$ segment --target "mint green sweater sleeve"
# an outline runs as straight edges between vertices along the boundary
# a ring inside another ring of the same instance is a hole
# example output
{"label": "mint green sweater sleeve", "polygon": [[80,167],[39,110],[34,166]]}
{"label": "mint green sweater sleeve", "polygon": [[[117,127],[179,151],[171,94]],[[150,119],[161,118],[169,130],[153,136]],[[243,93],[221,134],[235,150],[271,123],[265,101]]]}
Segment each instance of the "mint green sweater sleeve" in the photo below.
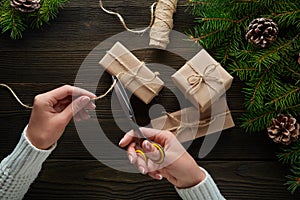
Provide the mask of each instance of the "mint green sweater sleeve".
{"label": "mint green sweater sleeve", "polygon": [[224,200],[225,198],[223,197],[214,181],[208,172],[204,169],[200,167],[202,171],[204,171],[206,176],[204,180],[199,183],[199,184],[192,187],[191,188],[179,189],[175,187],[176,190],[180,197],[184,200]]}
{"label": "mint green sweater sleeve", "polygon": [[55,149],[56,145],[54,145],[48,150],[41,150],[32,145],[26,136],[27,126],[23,132],[21,136],[20,140],[13,152],[0,163],[0,199],[14,200],[18,200],[22,199],[28,190],[31,184],[35,179],[40,171],[43,163],[50,154]]}

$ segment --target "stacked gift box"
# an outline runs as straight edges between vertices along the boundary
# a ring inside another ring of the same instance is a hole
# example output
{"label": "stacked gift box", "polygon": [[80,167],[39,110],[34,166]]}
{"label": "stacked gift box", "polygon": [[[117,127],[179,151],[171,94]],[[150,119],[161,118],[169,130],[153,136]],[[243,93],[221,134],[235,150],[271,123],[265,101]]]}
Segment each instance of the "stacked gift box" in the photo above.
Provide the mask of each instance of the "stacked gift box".
{"label": "stacked gift box", "polygon": [[[163,130],[168,130],[172,132],[183,142],[214,133],[233,127],[234,125],[230,111],[227,105],[225,94],[230,87],[234,78],[217,62],[203,49],[191,59],[174,74],[171,77],[174,83],[188,100],[192,103],[193,107],[189,107],[172,113],[165,113],[164,116],[151,120],[151,124],[153,128]],[[158,73],[153,72],[142,62],[136,57],[125,47],[118,41],[106,54],[100,61],[100,65],[110,74],[119,78],[123,85],[146,104],[150,103],[155,96],[157,96],[163,87],[164,83],[158,76]]]}

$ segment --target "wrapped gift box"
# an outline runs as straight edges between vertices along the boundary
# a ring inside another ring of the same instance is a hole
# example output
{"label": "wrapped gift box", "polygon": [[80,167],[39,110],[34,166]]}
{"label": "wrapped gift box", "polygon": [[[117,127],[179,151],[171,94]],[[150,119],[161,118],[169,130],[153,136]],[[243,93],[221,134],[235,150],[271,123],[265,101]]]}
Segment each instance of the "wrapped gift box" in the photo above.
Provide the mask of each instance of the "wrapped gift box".
{"label": "wrapped gift box", "polygon": [[229,89],[233,81],[233,77],[216,61],[203,49],[197,54],[182,67],[176,73],[172,75],[172,79],[175,84],[181,91],[189,101],[195,105],[196,107],[200,107],[201,112],[207,109],[221,96]]}
{"label": "wrapped gift box", "polygon": [[146,66],[144,62],[142,62],[135,56],[125,47],[118,41],[106,54],[99,63],[106,71],[112,75],[117,76],[121,81],[124,86],[145,103],[147,104],[152,101],[153,98],[158,95],[159,91],[163,88],[164,83],[157,75],[159,74],[153,72]]}
{"label": "wrapped gift box", "polygon": [[170,131],[176,135],[180,142],[183,142],[191,140],[224,130],[235,126],[229,109],[227,105],[226,100],[222,100],[214,103],[211,108],[203,112],[201,112],[193,107],[188,107],[173,113],[166,113],[164,116],[151,120],[151,124],[153,128],[161,130],[166,130]]}

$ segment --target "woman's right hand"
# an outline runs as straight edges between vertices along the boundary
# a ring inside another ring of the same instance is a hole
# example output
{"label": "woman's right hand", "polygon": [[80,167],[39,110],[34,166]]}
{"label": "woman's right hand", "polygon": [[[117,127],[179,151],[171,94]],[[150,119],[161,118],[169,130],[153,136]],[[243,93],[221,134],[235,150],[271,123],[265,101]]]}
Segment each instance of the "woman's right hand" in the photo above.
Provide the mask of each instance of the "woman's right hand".
{"label": "woman's right hand", "polygon": [[127,133],[121,140],[119,144],[122,148],[128,146],[127,151],[129,159],[131,163],[136,165],[139,170],[142,174],[147,174],[153,178],[160,180],[164,177],[171,183],[178,188],[188,188],[196,185],[201,182],[205,178],[205,174],[199,167],[195,161],[171,132],[147,128],[140,128],[144,135],[154,142],[160,144],[164,148],[165,154],[165,158],[163,164],[157,164],[152,160],[159,160],[160,156],[161,156],[158,150],[148,140],[144,140],[141,147],[146,154],[149,159],[146,162],[143,158],[138,152],[137,154],[135,150],[139,148],[135,142],[135,135],[133,130]]}

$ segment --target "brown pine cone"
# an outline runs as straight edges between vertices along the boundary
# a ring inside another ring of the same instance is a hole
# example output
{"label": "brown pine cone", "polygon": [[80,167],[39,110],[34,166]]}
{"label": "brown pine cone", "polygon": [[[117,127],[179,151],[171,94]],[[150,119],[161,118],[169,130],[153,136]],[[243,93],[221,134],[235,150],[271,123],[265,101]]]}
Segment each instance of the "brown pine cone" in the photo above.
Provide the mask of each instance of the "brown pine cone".
{"label": "brown pine cone", "polygon": [[255,19],[249,24],[246,35],[245,36],[248,41],[254,44],[263,48],[275,41],[277,37],[279,30],[277,24],[270,19],[264,18],[259,18]]}
{"label": "brown pine cone", "polygon": [[40,0],[10,0],[10,5],[16,9],[16,10],[27,13],[36,11],[37,10],[40,8]]}
{"label": "brown pine cone", "polygon": [[267,129],[269,137],[276,143],[281,143],[285,145],[288,145],[293,142],[297,141],[299,134],[299,130],[300,126],[297,122],[295,118],[288,114],[287,115],[281,114],[276,119],[272,119],[272,121],[271,126]]}

